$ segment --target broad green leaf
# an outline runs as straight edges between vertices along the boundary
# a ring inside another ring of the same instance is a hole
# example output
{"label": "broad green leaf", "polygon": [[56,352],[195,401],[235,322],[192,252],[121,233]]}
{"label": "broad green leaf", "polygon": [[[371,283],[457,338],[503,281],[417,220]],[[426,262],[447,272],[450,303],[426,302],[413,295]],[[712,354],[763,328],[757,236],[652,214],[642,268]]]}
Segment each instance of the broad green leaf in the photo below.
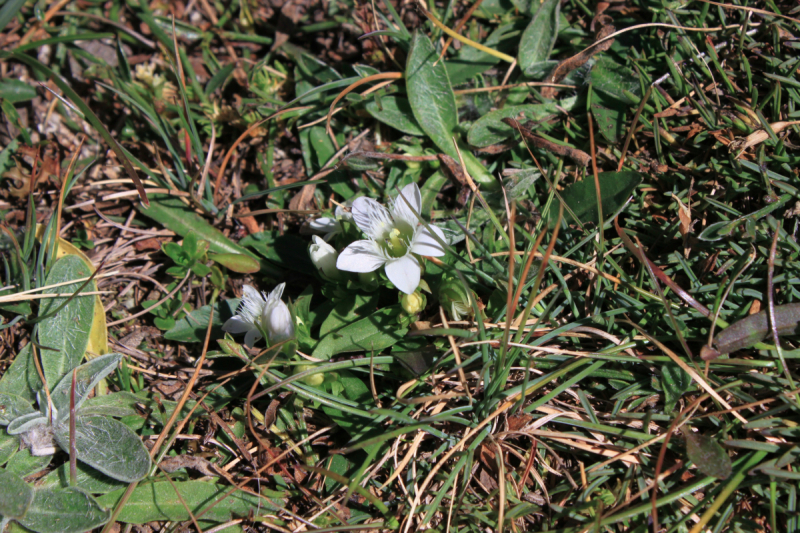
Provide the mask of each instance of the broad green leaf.
{"label": "broad green leaf", "polygon": [[[77,462],[77,487],[87,492],[94,494],[105,494],[124,487],[128,484],[115,480],[103,474],[91,467],[80,462]],[[65,463],[49,473],[41,479],[37,481],[37,489],[49,489],[54,490],[66,488],[70,487],[69,463]]]}
{"label": "broad green leaf", "polygon": [[[190,518],[184,503],[198,519],[202,513],[202,519],[224,522],[234,517],[245,516],[252,512],[257,515],[279,510],[283,502],[277,503],[267,498],[239,490],[229,494],[231,487],[227,485],[220,485],[204,481],[187,481],[171,483],[165,481],[140,485],[134,490],[117,518],[119,522],[142,524],[154,521],[184,521]],[[116,506],[126,489],[121,489],[98,498],[101,505],[109,508]]]}
{"label": "broad green leaf", "polygon": [[621,139],[627,125],[626,111],[630,111],[630,107],[615,101],[611,101],[606,98],[596,96],[591,105],[592,113],[597,123],[598,132],[610,143],[615,144]]}
{"label": "broad green leaf", "polygon": [[355,321],[364,316],[374,312],[378,302],[378,293],[371,293],[366,295],[362,294],[351,294],[344,297],[336,304],[331,313],[327,316],[322,324],[320,331],[319,336],[323,337],[329,333],[337,330]]}
{"label": "broad green leaf", "polygon": [[410,104],[407,98],[396,96],[384,96],[380,98],[380,102],[373,100],[369,101],[365,106],[366,110],[376,119],[408,135],[423,136],[425,133],[420,127],[414,115]]}
{"label": "broad green leaf", "polygon": [[732,471],[732,466],[730,458],[727,453],[715,439],[694,433],[689,429],[684,426],[684,435],[686,439],[686,445],[688,458],[696,465],[699,471],[708,476],[715,477],[719,479],[727,479],[730,475]]}
{"label": "broad green leaf", "polygon": [[661,384],[665,397],[665,403],[664,411],[668,413],[672,411],[676,404],[683,394],[689,390],[692,384],[691,376],[677,365],[672,363],[667,363],[661,367],[662,374],[661,377]]}
{"label": "broad green leaf", "polygon": [[[83,282],[79,282],[59,287],[55,291],[68,296],[48,299],[42,305],[39,312],[40,318],[52,314],[40,322],[38,330],[38,338],[40,346],[42,367],[46,381],[50,384],[57,384],[67,373],[80,364],[84,356],[93,322],[95,297],[91,296],[77,295],[62,307],[72,294],[79,290]],[[56,261],[46,279],[46,286],[88,277],[91,273],[84,261],[77,256],[67,255]],[[96,291],[96,284],[92,281],[83,288],[83,292]]]}
{"label": "broad green leaf", "polygon": [[526,75],[538,63],[548,60],[555,44],[558,31],[558,24],[561,2],[557,0],[546,0],[539,7],[531,22],[525,30],[520,41],[519,49],[518,62],[521,69]]}
{"label": "broad green leaf", "polygon": [[6,429],[10,435],[17,435],[29,431],[35,427],[40,426],[46,426],[48,423],[47,418],[38,411],[35,411],[30,413],[19,416],[10,421]]}
{"label": "broad green leaf", "polygon": [[140,412],[136,405],[148,405],[149,401],[129,392],[122,391],[100,396],[95,396],[86,400],[81,409],[81,416],[99,415],[115,417],[119,418],[127,416],[136,416]]}
{"label": "broad green leaf", "polygon": [[25,0],[6,0],[0,9],[0,33],[4,29],[9,22],[14,18],[25,3]]}
{"label": "broad green leaf", "polygon": [[18,520],[21,525],[37,533],[80,533],[90,530],[106,523],[110,517],[110,512],[102,508],[92,496],[78,489],[70,489],[61,490],[39,489],[35,490],[33,500],[25,517]]}
{"label": "broad green leaf", "polygon": [[13,420],[21,416],[30,414],[36,412],[29,401],[19,396],[4,393],[0,393],[0,425],[7,425]]}
{"label": "broad green leaf", "polygon": [[399,327],[397,317],[401,310],[399,305],[394,305],[380,310],[367,317],[333,332],[322,338],[313,353],[313,357],[328,359],[334,355],[347,352],[362,351],[379,351],[391,346],[400,340],[405,334],[408,329]]}
{"label": "broad green leaf", "polygon": [[[123,355],[118,353],[111,353],[94,359],[78,367],[75,371],[75,410],[79,408],[87,398],[97,384],[116,369]],[[73,372],[69,372],[52,391],[50,397],[58,415],[56,420],[60,421],[69,417]]]}
{"label": "broad green leaf", "polygon": [[590,80],[594,91],[598,91],[606,95],[623,104],[630,106],[629,100],[625,97],[624,92],[626,90],[638,96],[641,94],[641,87],[638,80],[638,77],[634,71],[606,56],[600,56],[597,60],[592,69],[590,76]]}
{"label": "broad green leaf", "polygon": [[36,89],[30,85],[20,80],[8,78],[4,80],[0,81],[0,99],[4,99],[12,103],[17,103],[31,100],[37,96]]}
{"label": "broad green leaf", "polygon": [[[642,175],[634,171],[621,171],[619,172],[605,172],[598,174],[604,219],[607,219],[621,209],[642,180]],[[561,195],[565,203],[583,224],[591,223],[597,225],[598,219],[596,187],[594,179],[591,175],[568,186]],[[551,222],[554,223],[557,217],[558,209],[551,208],[550,213]],[[572,223],[565,211],[564,219]]]}
{"label": "broad green leaf", "polygon": [[16,452],[19,448],[19,439],[17,436],[9,435],[7,432],[0,429],[0,466],[6,463]]}
{"label": "broad green leaf", "polygon": [[[166,228],[185,238],[192,230],[197,233],[198,238],[208,241],[210,251],[216,253],[223,254],[227,253],[244,254],[256,257],[253,253],[232,241],[193,211],[187,208],[178,198],[161,195],[153,195],[150,208],[139,206],[139,210],[148,217],[154,220]],[[264,272],[269,275],[281,273],[273,269]]]}
{"label": "broad green leaf", "polygon": [[13,473],[19,477],[23,478],[41,471],[48,466],[52,458],[52,455],[32,455],[30,450],[26,449],[14,454],[8,462],[5,468],[7,472]]}
{"label": "broad green leaf", "polygon": [[[490,69],[500,62],[499,58],[470,46],[463,46],[457,56],[444,62],[452,86],[457,86]],[[521,32],[524,28],[523,20],[498,26],[482,43],[486,47],[505,53],[513,53],[512,49],[516,46]]]}
{"label": "broad green leaf", "polygon": [[[459,156],[453,143],[454,130],[457,124],[457,111],[454,94],[444,65],[440,61],[434,66],[438,56],[429,38],[418,30],[413,36],[405,72],[408,98],[414,115],[420,127],[438,148],[458,161]],[[467,149],[461,149],[467,170],[475,181],[483,185],[496,186],[497,183],[482,164]]]}
{"label": "broad green leaf", "polygon": [[[148,474],[151,463],[150,457],[140,438],[125,425],[111,418],[99,416],[78,416],[75,425],[75,448],[78,459],[105,474],[120,481],[133,482],[142,479]],[[69,450],[69,424],[65,421],[56,430],[55,437],[62,449]]]}
{"label": "broad green leaf", "polygon": [[514,135],[516,130],[501,121],[505,118],[513,118],[524,124],[529,121],[539,122],[551,115],[559,114],[558,106],[569,111],[575,106],[576,98],[569,98],[558,103],[536,104],[509,106],[490,112],[479,119],[470,127],[467,138],[470,145],[478,147],[484,147],[501,142]]}
{"label": "broad green leaf", "polygon": [[251,256],[243,254],[234,254],[230,253],[224,254],[212,254],[214,253],[208,255],[210,259],[234,272],[241,273],[254,273],[259,271],[260,267],[258,260],[257,260]]}
{"label": "broad green leaf", "polygon": [[0,379],[0,393],[12,394],[23,398],[31,402],[36,401],[36,392],[42,388],[42,384],[34,362],[32,356],[31,344],[29,343],[18,352],[11,365]]}
{"label": "broad green leaf", "polygon": [[[189,313],[186,317],[176,321],[174,326],[164,334],[165,339],[183,342],[203,342],[205,338],[211,311],[211,305],[206,305]],[[214,314],[211,337],[215,338],[223,336],[222,325],[234,315],[240,299],[229,299],[222,301],[218,301],[214,307]]]}
{"label": "broad green leaf", "polygon": [[292,234],[279,235],[271,230],[250,235],[240,241],[240,245],[250,247],[270,261],[279,267],[313,276],[317,276],[317,270],[309,258],[307,250],[308,246],[308,238],[304,239]]}
{"label": "broad green leaf", "polygon": [[0,515],[10,518],[20,518],[24,516],[32,502],[34,497],[34,489],[19,477],[10,472],[4,470],[0,470],[0,498]]}

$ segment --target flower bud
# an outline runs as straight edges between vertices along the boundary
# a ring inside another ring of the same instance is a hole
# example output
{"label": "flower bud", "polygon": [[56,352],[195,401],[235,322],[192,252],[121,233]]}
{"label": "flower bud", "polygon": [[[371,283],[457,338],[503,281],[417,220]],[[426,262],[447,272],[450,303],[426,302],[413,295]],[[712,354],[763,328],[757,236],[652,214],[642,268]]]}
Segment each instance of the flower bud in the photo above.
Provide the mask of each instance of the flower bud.
{"label": "flower bud", "polygon": [[267,334],[270,346],[277,344],[286,340],[291,339],[294,335],[294,326],[290,310],[283,301],[279,300],[272,305],[265,306],[262,317],[262,325]]}
{"label": "flower bud", "polygon": [[427,303],[425,295],[418,290],[411,294],[402,294],[400,301],[402,307],[405,312],[410,315],[415,315],[421,312],[425,308]]}
{"label": "flower bud", "polygon": [[453,320],[458,321],[462,320],[473,315],[472,300],[471,292],[464,287],[460,280],[456,279],[450,279],[441,285],[438,292],[438,297],[441,305],[449,314]]}
{"label": "flower bud", "polygon": [[312,262],[318,270],[323,278],[329,281],[339,281],[345,277],[340,270],[335,266],[339,255],[333,247],[315,234],[312,238],[312,243],[309,247],[309,255]]}

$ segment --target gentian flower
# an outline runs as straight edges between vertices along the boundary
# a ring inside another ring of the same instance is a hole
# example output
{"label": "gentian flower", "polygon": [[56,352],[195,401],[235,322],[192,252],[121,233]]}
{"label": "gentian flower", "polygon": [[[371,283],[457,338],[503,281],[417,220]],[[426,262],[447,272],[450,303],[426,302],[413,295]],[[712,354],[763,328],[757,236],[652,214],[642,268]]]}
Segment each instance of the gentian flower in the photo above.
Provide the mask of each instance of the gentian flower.
{"label": "gentian flower", "polygon": [[309,255],[312,262],[318,270],[323,278],[330,281],[338,281],[343,279],[343,275],[336,265],[338,254],[333,247],[318,236],[314,235],[312,238],[312,243],[309,247]]}
{"label": "gentian flower", "polygon": [[281,283],[268,295],[248,285],[243,286],[243,296],[235,316],[226,321],[223,326],[223,330],[232,334],[238,334],[245,333],[245,344],[249,349],[259,340],[266,335],[270,346],[292,338],[294,334],[294,327],[290,311],[281,298],[286,283]]}
{"label": "gentian flower", "polygon": [[[372,272],[384,266],[389,280],[404,294],[413,294],[420,282],[420,267],[417,255],[438,257],[444,255],[445,251],[429,230],[419,223],[419,214],[421,207],[421,197],[419,189],[415,182],[403,187],[398,197],[391,203],[391,211],[372,199],[364,197],[357,198],[352,204],[352,213],[353,219],[358,228],[367,235],[368,239],[353,242],[340,253],[336,266],[341,270],[361,273]],[[444,233],[431,224],[430,229],[444,242]]]}
{"label": "gentian flower", "polygon": [[334,211],[334,217],[320,217],[309,222],[309,227],[313,232],[323,233],[323,238],[326,242],[331,240],[334,236],[342,232],[343,230],[340,220],[352,220],[352,214],[346,208],[350,208],[352,201],[346,201],[344,206],[338,204]]}

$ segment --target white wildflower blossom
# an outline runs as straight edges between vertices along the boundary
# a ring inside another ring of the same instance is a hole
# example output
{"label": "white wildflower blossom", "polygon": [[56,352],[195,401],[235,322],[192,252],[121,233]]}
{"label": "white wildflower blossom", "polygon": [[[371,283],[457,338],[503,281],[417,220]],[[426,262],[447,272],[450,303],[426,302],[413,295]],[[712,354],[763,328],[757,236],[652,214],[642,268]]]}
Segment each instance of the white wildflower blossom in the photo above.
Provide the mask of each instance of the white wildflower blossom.
{"label": "white wildflower blossom", "polygon": [[236,314],[223,325],[223,330],[233,334],[245,333],[245,345],[249,348],[266,335],[270,345],[277,344],[294,336],[294,326],[290,312],[287,306],[281,299],[285,283],[279,285],[268,295],[248,285],[243,286],[243,296]]}
{"label": "white wildflower blossom", "polygon": [[338,254],[333,247],[318,236],[314,235],[312,238],[312,243],[309,247],[309,255],[312,262],[318,270],[323,278],[330,281],[337,281],[343,279],[343,275],[336,265]]}
{"label": "white wildflower blossom", "polygon": [[346,209],[351,207],[353,200],[349,200],[343,205],[337,205],[334,211],[334,217],[320,217],[309,222],[309,227],[312,231],[323,234],[323,238],[326,242],[331,240],[335,236],[343,231],[341,221],[352,220],[352,214]]}
{"label": "white wildflower blossom", "polygon": [[[443,247],[434,237],[429,230],[419,223],[419,214],[421,207],[421,195],[417,185],[413,183],[404,187],[397,198],[391,203],[391,211],[374,200],[364,197],[357,198],[352,204],[352,215],[355,223],[369,239],[352,242],[339,256],[336,266],[341,270],[361,273],[374,271],[384,266],[387,277],[399,290],[406,294],[413,294],[420,282],[420,267],[417,255],[438,257],[445,254]],[[443,241],[444,235],[440,228],[430,225],[430,229]]]}

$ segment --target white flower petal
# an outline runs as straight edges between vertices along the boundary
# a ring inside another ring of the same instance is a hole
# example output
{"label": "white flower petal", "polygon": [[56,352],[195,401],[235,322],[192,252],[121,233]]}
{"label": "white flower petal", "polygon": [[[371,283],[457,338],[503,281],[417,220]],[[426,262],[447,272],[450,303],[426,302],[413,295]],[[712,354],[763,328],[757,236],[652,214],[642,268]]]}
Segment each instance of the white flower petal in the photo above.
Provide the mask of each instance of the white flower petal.
{"label": "white flower petal", "polygon": [[362,273],[372,272],[381,267],[386,261],[379,247],[374,241],[366,240],[360,240],[352,243],[345,249],[339,255],[336,265],[339,270]]}
{"label": "white flower petal", "polygon": [[[420,227],[417,232],[411,245],[410,252],[425,256],[438,257],[445,255],[445,251],[443,247],[426,228]],[[428,224],[432,231],[443,241],[445,241],[444,235],[441,229],[431,224]]]}
{"label": "white flower petal", "polygon": [[284,302],[278,300],[277,304],[265,311],[264,320],[264,325],[269,338],[270,345],[276,344],[294,337],[294,326],[290,311]]}
{"label": "white flower petal", "polygon": [[332,218],[325,217],[321,217],[321,218],[310,220],[308,224],[310,229],[322,233],[330,233],[340,229],[340,226],[338,221]]}
{"label": "white flower petal", "polygon": [[252,328],[245,336],[244,340],[245,344],[248,348],[252,348],[255,343],[262,338],[262,334],[260,332],[257,328]]}
{"label": "white flower petal", "polygon": [[237,313],[245,321],[252,323],[254,323],[260,315],[266,300],[261,293],[251,286],[247,285],[243,285],[243,295]]}
{"label": "white flower petal", "polygon": [[383,206],[371,198],[363,197],[359,197],[353,203],[352,211],[353,219],[357,226],[370,238],[374,240],[382,240],[394,226],[392,218],[388,210]]}
{"label": "white flower petal", "polygon": [[412,183],[405,186],[394,200],[392,207],[392,214],[395,220],[399,219],[404,221],[414,228],[419,224],[418,214],[420,213],[421,205],[421,196],[420,191],[416,183]]}
{"label": "white flower petal", "polygon": [[406,294],[411,294],[416,290],[419,285],[421,273],[419,265],[416,258],[410,254],[387,263],[385,269],[386,274],[389,280],[402,292]]}
{"label": "white flower petal", "polygon": [[222,330],[235,335],[247,332],[251,330],[256,329],[254,324],[243,319],[237,315],[227,320],[223,326]]}
{"label": "white flower petal", "polygon": [[273,303],[276,301],[280,301],[283,292],[285,287],[285,282],[280,284],[273,289],[269,295],[267,299],[269,303]]}

